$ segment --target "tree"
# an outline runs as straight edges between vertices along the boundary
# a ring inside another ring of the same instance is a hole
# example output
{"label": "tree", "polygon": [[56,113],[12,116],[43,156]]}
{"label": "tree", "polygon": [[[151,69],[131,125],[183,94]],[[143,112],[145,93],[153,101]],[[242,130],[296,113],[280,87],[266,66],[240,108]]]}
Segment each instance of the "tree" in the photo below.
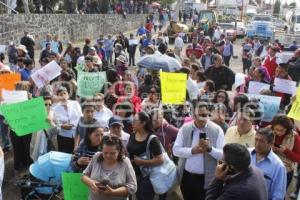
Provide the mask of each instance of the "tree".
{"label": "tree", "polygon": [[292,8],[296,8],[297,5],[296,2],[293,2],[289,4],[289,7]]}
{"label": "tree", "polygon": [[275,5],[274,3],[273,14],[276,16],[278,16],[280,12],[280,8],[281,4],[280,0],[276,0]]}

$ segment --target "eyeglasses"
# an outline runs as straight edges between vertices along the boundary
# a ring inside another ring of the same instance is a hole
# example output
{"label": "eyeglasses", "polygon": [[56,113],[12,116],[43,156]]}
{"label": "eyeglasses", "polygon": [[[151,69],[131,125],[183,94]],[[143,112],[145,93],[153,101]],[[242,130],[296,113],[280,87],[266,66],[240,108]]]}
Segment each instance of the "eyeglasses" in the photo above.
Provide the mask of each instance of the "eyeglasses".
{"label": "eyeglasses", "polygon": [[51,104],[45,104],[46,107],[49,107],[47,106],[51,107],[53,105]]}

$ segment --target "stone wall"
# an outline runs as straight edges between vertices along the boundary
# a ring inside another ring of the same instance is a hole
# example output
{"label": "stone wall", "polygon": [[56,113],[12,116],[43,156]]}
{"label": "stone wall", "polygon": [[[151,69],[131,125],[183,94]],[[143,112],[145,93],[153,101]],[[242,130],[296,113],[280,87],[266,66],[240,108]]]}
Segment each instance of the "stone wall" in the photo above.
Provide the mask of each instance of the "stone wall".
{"label": "stone wall", "polygon": [[47,33],[59,34],[61,41],[78,41],[88,36],[92,38],[98,38],[100,33],[105,34],[122,32],[136,29],[145,19],[145,15],[127,15],[125,20],[122,15],[107,15],[95,14],[91,15],[63,14],[29,14],[31,15],[19,14],[11,15],[3,14],[0,17],[0,44],[4,44],[7,45],[9,41],[13,41],[18,44],[20,39],[23,35],[23,30],[28,30],[34,37],[37,42],[43,40]]}

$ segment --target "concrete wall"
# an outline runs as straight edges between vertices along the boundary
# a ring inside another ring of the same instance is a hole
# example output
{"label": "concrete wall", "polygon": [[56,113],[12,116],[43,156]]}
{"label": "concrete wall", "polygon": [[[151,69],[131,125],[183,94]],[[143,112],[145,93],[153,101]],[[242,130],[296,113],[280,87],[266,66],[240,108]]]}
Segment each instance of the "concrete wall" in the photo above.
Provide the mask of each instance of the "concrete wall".
{"label": "concrete wall", "polygon": [[127,15],[126,20],[120,15],[101,15],[95,14],[91,15],[63,14],[29,14],[31,15],[20,14],[14,15],[2,14],[0,17],[0,44],[8,45],[8,41],[13,41],[18,44],[20,39],[23,35],[23,30],[28,30],[35,39],[38,42],[44,39],[47,33],[59,34],[62,41],[78,41],[88,36],[92,38],[98,38],[100,33],[106,34],[127,31],[138,28],[141,22],[144,22],[145,16],[143,15]]}

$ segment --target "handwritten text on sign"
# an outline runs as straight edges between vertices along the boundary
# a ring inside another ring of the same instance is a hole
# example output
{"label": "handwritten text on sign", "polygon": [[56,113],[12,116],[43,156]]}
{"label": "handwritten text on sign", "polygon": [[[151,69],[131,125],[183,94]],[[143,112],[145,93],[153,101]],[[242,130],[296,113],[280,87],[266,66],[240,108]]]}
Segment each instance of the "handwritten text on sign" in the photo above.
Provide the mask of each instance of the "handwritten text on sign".
{"label": "handwritten text on sign", "polygon": [[187,78],[187,74],[178,73],[160,72],[161,85],[162,91],[162,102],[166,104],[184,104],[186,99]]}
{"label": "handwritten text on sign", "polygon": [[46,116],[47,116],[43,98],[39,97],[34,99],[17,103],[5,105],[0,106],[0,110],[11,128],[18,136],[22,136],[25,135],[41,130],[46,129],[50,127],[49,123],[46,120]]}
{"label": "handwritten text on sign", "polygon": [[88,190],[87,186],[82,183],[81,180],[81,173],[63,173],[62,176],[63,189],[64,197],[65,200],[84,200],[88,199]]}
{"label": "handwritten text on sign", "polygon": [[95,95],[97,93],[101,92],[102,89],[106,81],[106,73],[104,72],[91,73],[87,72],[79,72],[78,75],[78,80],[77,78],[78,86],[77,95],[83,97],[91,97]]}

